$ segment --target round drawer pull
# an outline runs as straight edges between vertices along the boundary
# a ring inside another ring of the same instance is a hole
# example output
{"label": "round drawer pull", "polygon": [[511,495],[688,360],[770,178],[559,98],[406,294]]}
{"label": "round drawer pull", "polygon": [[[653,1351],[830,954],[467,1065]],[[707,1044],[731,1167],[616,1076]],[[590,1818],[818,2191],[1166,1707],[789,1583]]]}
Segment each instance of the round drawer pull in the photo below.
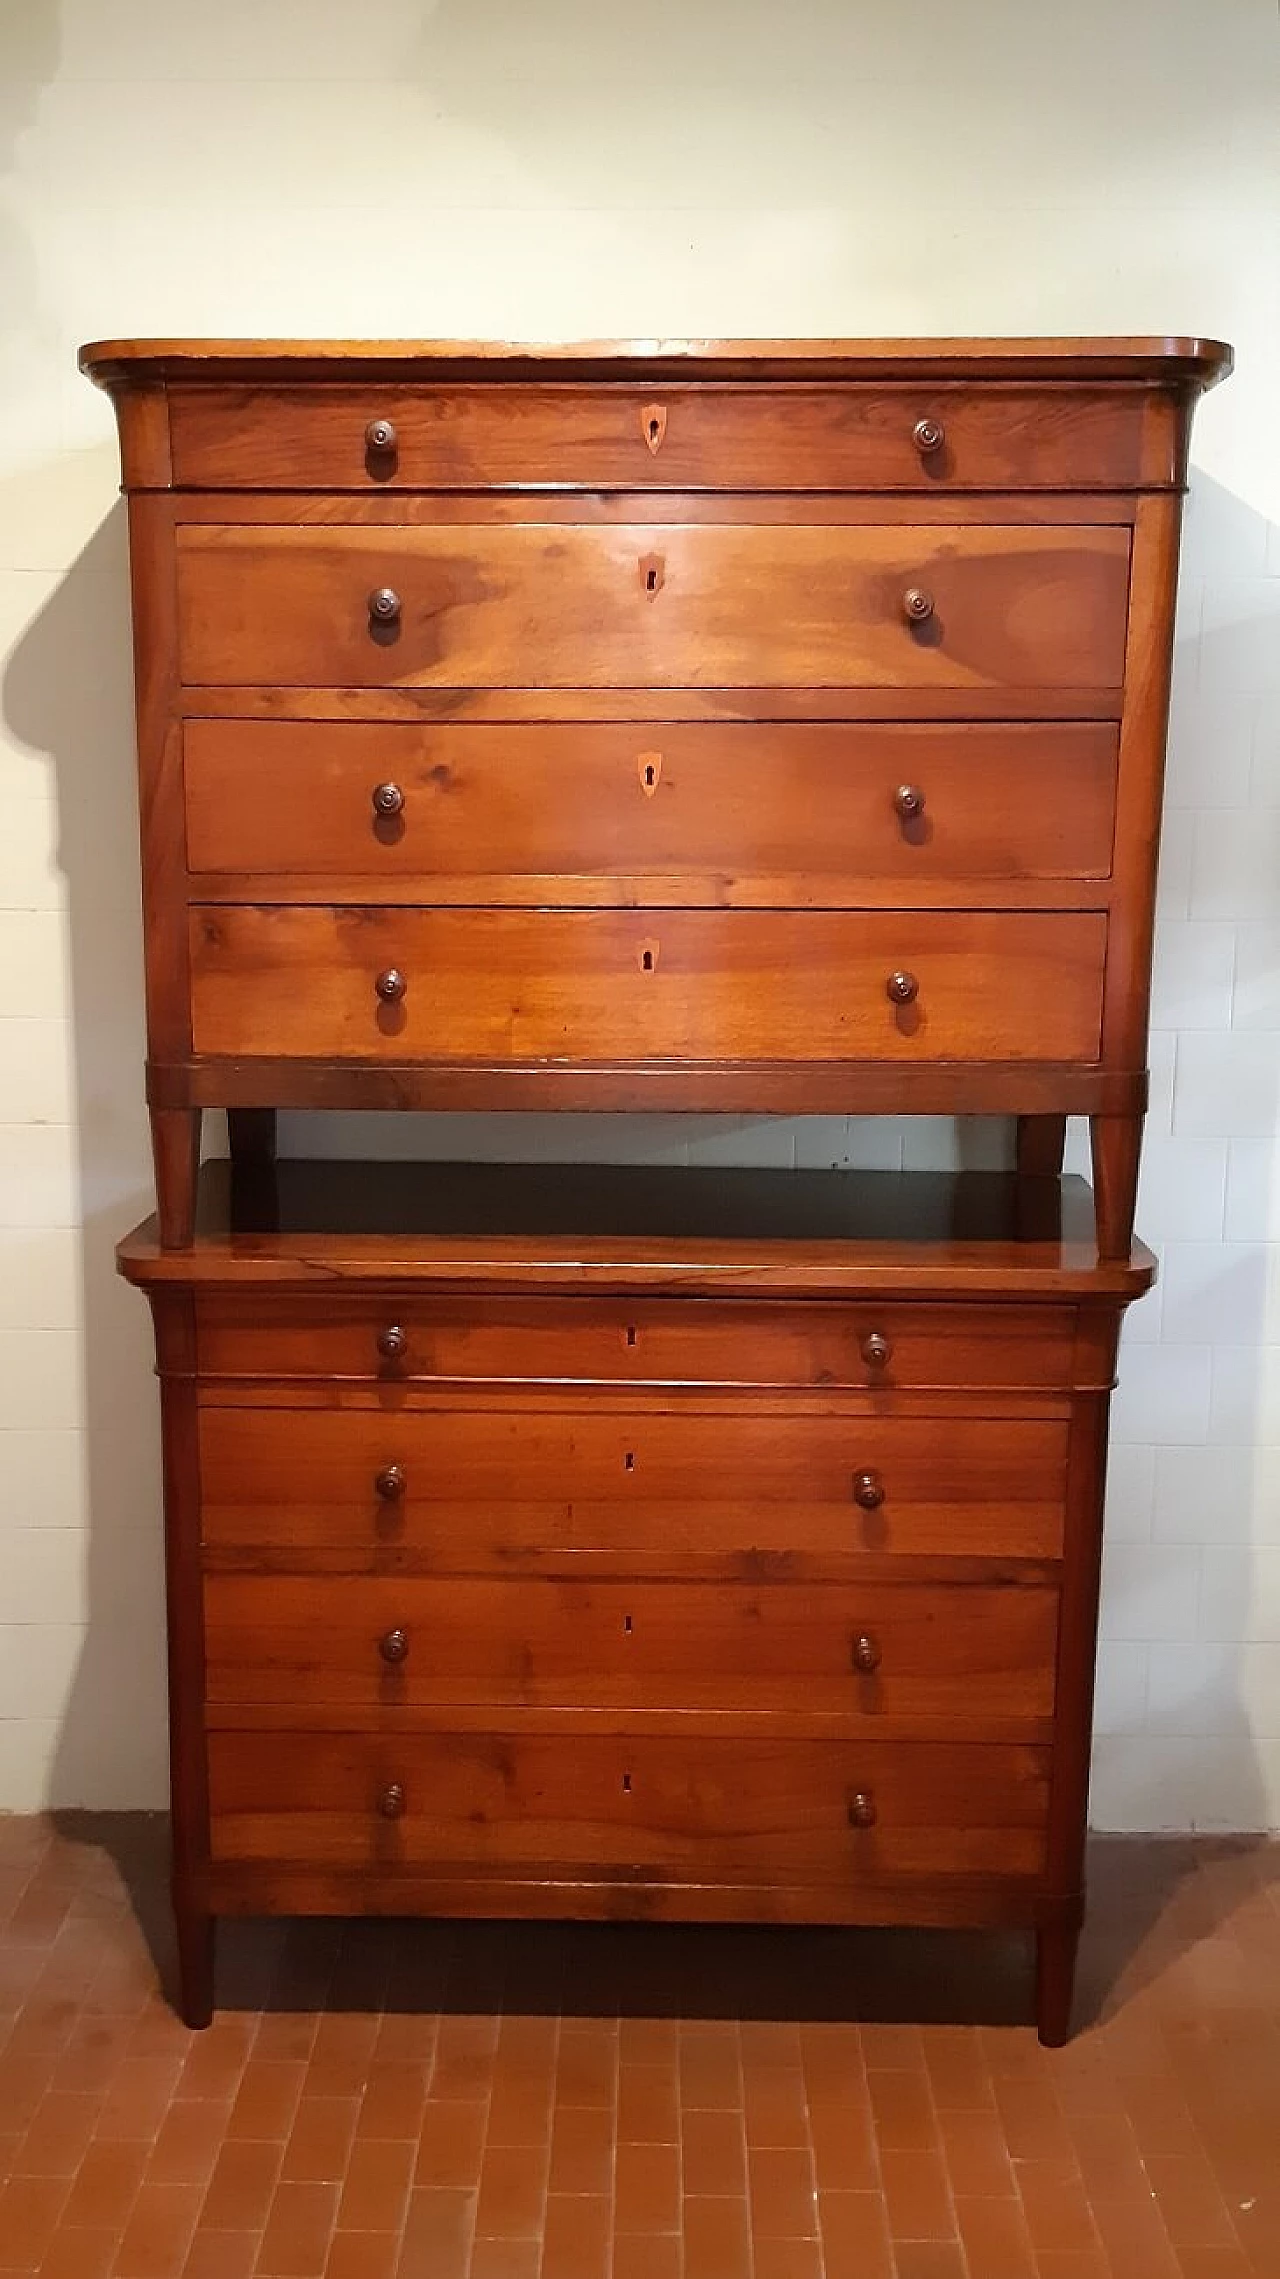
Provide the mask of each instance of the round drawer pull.
{"label": "round drawer pull", "polygon": [[376,785],[372,794],[372,803],[375,815],[381,818],[397,817],[404,811],[405,795],[400,786],[391,782]]}
{"label": "round drawer pull", "polygon": [[854,1828],[864,1829],[875,1825],[877,1814],[874,1799],[870,1792],[856,1792],[849,1799],[847,1810],[849,1825]]}
{"label": "round drawer pull", "polygon": [[404,1813],[406,1800],[404,1786],[399,1782],[393,1782],[380,1792],[377,1802],[378,1811],[385,1819],[398,1819]]}
{"label": "round drawer pull", "polygon": [[367,425],[364,432],[364,440],[369,453],[380,456],[392,454],[398,449],[398,437],[394,422],[384,418],[373,418]]}
{"label": "round drawer pull", "polygon": [[905,591],[902,604],[904,614],[909,623],[921,624],[929,620],[934,614],[934,598],[924,589],[912,587]]}
{"label": "round drawer pull", "polygon": [[374,1484],[377,1495],[386,1502],[398,1501],[404,1497],[406,1488],[406,1474],[399,1464],[392,1463],[380,1469],[375,1475]]}
{"label": "round drawer pull", "polygon": [[872,1332],[862,1339],[860,1348],[863,1359],[868,1366],[878,1368],[887,1364],[891,1357],[893,1349],[890,1341],[882,1333]]}
{"label": "round drawer pull", "polygon": [[369,616],[375,625],[390,626],[399,622],[402,609],[401,596],[389,585],[373,589],[368,598]]}
{"label": "round drawer pull", "polygon": [[377,1350],[384,1358],[393,1360],[402,1358],[406,1354],[408,1347],[408,1339],[406,1331],[399,1324],[391,1324],[380,1330],[377,1335]]}
{"label": "round drawer pull", "polygon": [[878,1670],[882,1657],[880,1645],[872,1634],[859,1634],[853,1642],[852,1657],[854,1667],[860,1674],[869,1675]]}
{"label": "round drawer pull", "polygon": [[854,1500],[862,1508],[869,1511],[878,1509],[885,1501],[885,1489],[880,1475],[873,1470],[866,1470],[854,1475],[853,1492]]}
{"label": "round drawer pull", "polygon": [[393,967],[378,974],[375,981],[375,991],[380,1000],[389,1004],[398,1004],[404,999],[407,989],[407,981],[405,975],[398,969]]}
{"label": "round drawer pull", "polygon": [[927,455],[935,453],[942,448],[945,441],[945,431],[941,423],[926,416],[917,422],[913,431],[913,439],[917,449],[923,454]]}
{"label": "round drawer pull", "polygon": [[918,996],[919,985],[916,976],[903,968],[892,972],[886,983],[886,992],[890,1000],[897,1005],[904,1006],[912,1004]]}
{"label": "round drawer pull", "polygon": [[408,1635],[404,1629],[398,1627],[392,1629],[379,1640],[378,1650],[383,1660],[389,1664],[395,1665],[403,1662],[407,1659],[409,1648]]}
{"label": "round drawer pull", "polygon": [[894,806],[899,817],[905,822],[917,820],[923,812],[925,805],[925,795],[919,787],[909,784],[901,784],[894,794]]}

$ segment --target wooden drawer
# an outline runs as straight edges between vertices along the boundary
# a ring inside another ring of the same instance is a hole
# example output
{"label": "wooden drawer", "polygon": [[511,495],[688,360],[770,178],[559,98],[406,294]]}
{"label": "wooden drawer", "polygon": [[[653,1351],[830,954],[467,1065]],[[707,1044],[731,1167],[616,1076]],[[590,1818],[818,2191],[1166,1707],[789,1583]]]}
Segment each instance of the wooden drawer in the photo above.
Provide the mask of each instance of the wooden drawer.
{"label": "wooden drawer", "polygon": [[[199,1054],[366,1060],[434,1059],[467,1063],[696,1061],[1097,1061],[1107,921],[1102,913],[532,912],[196,905],[190,915],[193,1042]],[[901,1005],[891,995],[897,973],[913,998]]]}
{"label": "wooden drawer", "polygon": [[1071,1305],[890,1303],[730,1304],[702,1300],[621,1302],[571,1298],[430,1300],[413,1293],[336,1295],[319,1306],[295,1295],[231,1290],[204,1291],[197,1298],[199,1367],[204,1376],[363,1378],[387,1382],[447,1379],[859,1387],[1068,1387],[1074,1347],[1075,1310]]}
{"label": "wooden drawer", "polygon": [[[975,527],[525,524],[313,527],[191,524],[178,529],[179,670],[186,683],[377,687],[408,685],[494,688],[793,687],[1118,689],[1123,679],[1130,535],[1123,526]],[[398,614],[384,625],[371,614],[372,595],[391,594]],[[908,617],[908,596],[921,596],[930,613],[918,624]]]}
{"label": "wooden drawer", "polygon": [[203,1407],[198,1421],[205,1547],[256,1564],[339,1550],[353,1566],[383,1554],[441,1571],[620,1571],[768,1574],[832,1572],[871,1553],[1057,1558],[1062,1550],[1067,1424],[1049,1419],[759,1413],[723,1406],[616,1412],[562,1401],[527,1410],[516,1407],[408,1411]]}
{"label": "wooden drawer", "polygon": [[[848,1882],[936,1876],[1035,1877],[1043,1867],[1049,1754],[1026,1746],[645,1737],[578,1730],[563,1736],[402,1731],[390,1733],[215,1731],[208,1742],[214,1862],[306,1863],[355,1869],[506,1870],[543,1882],[561,1869],[668,1879]],[[850,1825],[859,1797],[870,1800],[872,1825]]]}
{"label": "wooden drawer", "polygon": [[[648,391],[634,386],[407,387],[372,382],[356,387],[183,387],[169,398],[174,480],[190,487],[376,490],[543,484],[636,488],[1107,488],[1141,481],[1143,405],[1136,397],[1063,388],[978,390],[937,383],[909,387],[677,386]],[[394,448],[370,446],[366,432],[374,420],[392,423]]]}
{"label": "wooden drawer", "polygon": [[421,883],[426,900],[551,903],[629,899],[813,903],[858,899],[860,883],[883,880],[904,894],[945,883],[1105,877],[1111,869],[1118,734],[1113,723],[958,726],[782,724],[417,725],[189,719],[183,733],[188,868],[193,872]]}
{"label": "wooden drawer", "polygon": [[425,1706],[707,1711],[865,1717],[906,1736],[1046,1740],[1053,1706],[1058,1598],[1055,1588],[1028,1585],[760,1584],[376,1576],[216,1574],[206,1576],[204,1595],[209,1704],[309,1708]]}

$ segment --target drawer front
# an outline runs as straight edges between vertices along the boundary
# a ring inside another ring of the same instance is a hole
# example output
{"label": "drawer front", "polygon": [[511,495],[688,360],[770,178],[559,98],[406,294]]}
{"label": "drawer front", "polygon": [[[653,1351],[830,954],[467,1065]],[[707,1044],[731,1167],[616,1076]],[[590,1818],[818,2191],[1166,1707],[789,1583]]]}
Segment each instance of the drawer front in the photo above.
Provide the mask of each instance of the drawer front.
{"label": "drawer front", "polygon": [[784,900],[857,899],[858,881],[886,880],[904,892],[941,882],[1103,877],[1111,870],[1118,730],[1112,723],[941,726],[792,724],[512,725],[502,727],[191,719],[183,732],[188,865],[193,872],[422,881],[427,898],[576,903],[587,881],[602,881],[612,900],[639,890],[655,898],[747,902],[785,885]]}
{"label": "drawer front", "polygon": [[452,1706],[845,1714],[934,1738],[1047,1739],[1053,1704],[1058,1592],[1045,1586],[806,1584],[768,1581],[756,1586],[667,1582],[215,1574],[205,1578],[206,1694],[211,1707],[276,1705],[297,1708]]}
{"label": "drawer front", "polygon": [[[1123,527],[568,526],[528,525],[309,528],[190,524],[178,530],[179,670],[188,684],[604,688],[699,687],[1119,688],[1123,675],[1130,537]],[[379,622],[371,597],[390,594],[393,620]],[[928,614],[913,622],[911,595]]]}
{"label": "drawer front", "polygon": [[1102,913],[532,912],[197,905],[190,917],[193,1039],[197,1053],[370,1060],[432,1059],[463,1063],[709,1061],[801,1063],[853,1059],[909,1064],[942,1060],[1095,1062],[1099,1053],[1106,919]]}
{"label": "drawer front", "polygon": [[303,1298],[229,1290],[197,1295],[199,1367],[205,1376],[361,1378],[387,1383],[433,1379],[848,1386],[863,1389],[906,1387],[1067,1387],[1071,1377],[1075,1315],[1070,1305],[820,1304],[622,1303],[572,1299],[430,1301],[410,1293]]}
{"label": "drawer front", "polygon": [[[397,387],[370,382],[362,386],[263,391],[249,386],[175,389],[170,400],[174,479],[180,486],[376,490],[540,484],[657,487],[1077,488],[1135,485],[1142,477],[1142,406],[1112,390],[824,387],[585,387],[575,386]],[[390,423],[392,440],[368,436],[374,422]]]}
{"label": "drawer front", "polygon": [[1062,1546],[1068,1427],[1057,1420],[764,1414],[680,1408],[623,1413],[563,1403],[532,1410],[481,1407],[456,1411],[301,1410],[204,1406],[199,1424],[204,1539],[210,1552],[256,1564],[321,1552],[345,1554],[345,1565],[411,1559],[440,1572],[623,1571],[765,1574],[834,1572],[869,1553],[1057,1558]]}
{"label": "drawer front", "polygon": [[[214,1862],[307,1863],[356,1870],[504,1870],[541,1880],[560,1868],[623,1877],[647,1873],[666,1880],[887,1882],[900,1878],[1038,1876],[1044,1863],[1049,1751],[1035,1747],[920,1743],[674,1739],[577,1731],[564,1737],[499,1733],[213,1732],[208,1745]],[[861,1797],[875,1815],[869,1826],[850,1824]]]}

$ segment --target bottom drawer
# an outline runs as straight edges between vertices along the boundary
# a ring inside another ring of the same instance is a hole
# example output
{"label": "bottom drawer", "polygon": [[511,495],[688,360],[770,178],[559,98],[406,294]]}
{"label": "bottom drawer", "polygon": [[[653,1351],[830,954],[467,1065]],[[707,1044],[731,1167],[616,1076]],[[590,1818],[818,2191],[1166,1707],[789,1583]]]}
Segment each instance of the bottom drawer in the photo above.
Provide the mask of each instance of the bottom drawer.
{"label": "bottom drawer", "polygon": [[953,1875],[988,1878],[1035,1877],[1043,1868],[1049,1751],[1027,1746],[640,1737],[579,1731],[566,1735],[461,1732],[345,1733],[217,1731],[208,1740],[213,1861],[446,1875],[464,1870],[545,1879],[559,1874],[703,1882],[885,1882]]}

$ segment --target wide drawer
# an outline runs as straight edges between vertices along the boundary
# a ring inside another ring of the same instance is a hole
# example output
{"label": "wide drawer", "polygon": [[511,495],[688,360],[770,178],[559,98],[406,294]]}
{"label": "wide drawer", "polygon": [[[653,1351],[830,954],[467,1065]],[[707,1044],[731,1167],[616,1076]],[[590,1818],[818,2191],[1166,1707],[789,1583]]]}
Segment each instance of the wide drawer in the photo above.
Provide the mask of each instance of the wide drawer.
{"label": "wide drawer", "polygon": [[936,1738],[1045,1739],[1053,1708],[1058,1595],[1046,1585],[717,1583],[238,1574],[214,1573],[204,1585],[207,1698],[210,1706],[368,1707],[425,1706],[707,1711],[867,1717],[898,1732]]}
{"label": "wide drawer", "polygon": [[975,726],[779,724],[417,725],[190,719],[183,730],[187,857],[191,872],[422,882],[425,900],[575,903],[594,879],[601,899],[856,901],[859,881],[884,881],[911,892],[941,883],[1103,877],[1111,870],[1118,730],[1111,722]]}
{"label": "wide drawer", "polygon": [[205,1376],[373,1378],[386,1383],[453,1378],[540,1381],[889,1387],[1059,1387],[1070,1384],[1076,1313],[1071,1305],[885,1303],[729,1304],[698,1300],[626,1303],[573,1298],[437,1300],[403,1292],[385,1295],[244,1292],[232,1289],[201,1292],[197,1298],[199,1368]]}
{"label": "wide drawer", "polygon": [[213,1861],[449,1872],[462,1866],[550,1879],[559,1869],[627,1878],[647,1873],[664,1880],[889,1881],[899,1878],[1037,1876],[1044,1862],[1049,1752],[1041,1747],[887,1742],[706,1740],[574,1732],[566,1736],[457,1732],[338,1733],[241,1730],[212,1733],[208,1741]]}
{"label": "wide drawer", "polygon": [[207,1549],[254,1564],[338,1551],[354,1566],[385,1555],[446,1571],[622,1571],[764,1574],[833,1572],[869,1553],[1057,1558],[1062,1546],[1068,1427],[1055,1419],[755,1413],[723,1406],[617,1412],[563,1402],[532,1409],[480,1406],[457,1410],[304,1409],[203,1406],[198,1421],[204,1539]]}
{"label": "wide drawer", "polygon": [[432,1059],[466,1063],[870,1060],[906,1064],[942,1060],[1095,1062],[1099,1053],[1106,919],[1102,913],[627,911],[532,912],[196,905],[190,915],[193,1042],[197,1053],[374,1060]]}
{"label": "wide drawer", "polygon": [[1142,480],[1142,404],[1113,390],[917,387],[706,386],[661,388],[559,386],[405,387],[369,382],[361,386],[281,389],[182,387],[169,398],[174,481],[187,487],[373,490],[543,484],[623,487],[818,488],[1105,488]]}
{"label": "wide drawer", "polygon": [[1123,678],[1130,538],[1124,527],[642,525],[473,525],[276,527],[196,523],[178,529],[177,596],[180,674],[188,684],[594,688],[779,686],[1117,690]]}

